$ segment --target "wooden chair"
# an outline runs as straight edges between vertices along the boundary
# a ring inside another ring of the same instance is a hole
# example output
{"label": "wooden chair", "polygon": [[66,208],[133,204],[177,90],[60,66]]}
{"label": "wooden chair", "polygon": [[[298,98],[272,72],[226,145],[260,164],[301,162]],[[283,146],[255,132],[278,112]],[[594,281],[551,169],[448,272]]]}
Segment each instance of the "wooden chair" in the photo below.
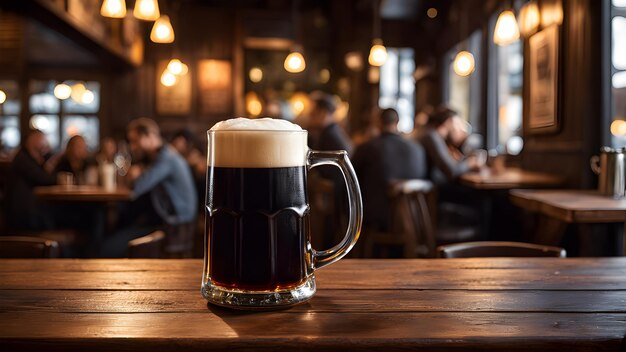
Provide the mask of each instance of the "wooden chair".
{"label": "wooden chair", "polygon": [[56,241],[36,237],[18,236],[0,236],[0,258],[58,258],[60,253],[59,246]]}
{"label": "wooden chair", "polygon": [[518,242],[492,241],[484,241],[480,242],[468,242],[439,246],[437,252],[439,258],[460,258],[483,257],[551,257],[566,258],[566,252],[564,248],[557,247]]}
{"label": "wooden chair", "polygon": [[128,242],[128,258],[163,258],[163,249],[165,237],[165,233],[159,230],[142,237],[137,238]]}
{"label": "wooden chair", "polygon": [[407,258],[422,257],[434,257],[436,243],[435,232],[430,211],[428,198],[433,189],[432,183],[424,180],[407,180],[394,182],[390,187],[391,213],[391,232],[369,232],[364,234],[364,252],[367,257],[373,257],[375,248],[398,245],[403,248],[403,256]]}

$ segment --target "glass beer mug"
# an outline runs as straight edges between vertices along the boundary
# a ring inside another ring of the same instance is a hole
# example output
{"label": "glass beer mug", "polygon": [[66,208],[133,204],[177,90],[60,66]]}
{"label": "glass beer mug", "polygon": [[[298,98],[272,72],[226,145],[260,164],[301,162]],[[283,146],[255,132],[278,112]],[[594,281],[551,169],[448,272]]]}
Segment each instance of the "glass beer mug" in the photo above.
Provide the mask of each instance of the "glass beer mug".
{"label": "glass beer mug", "polygon": [[[221,306],[242,309],[267,309],[284,307],[306,301],[312,297],[316,290],[314,271],[340,259],[351,250],[360,235],[362,216],[362,202],[357,178],[345,151],[310,151],[307,146],[307,131],[287,121],[268,119],[251,120],[240,118],[221,122],[208,131],[205,250],[202,294],[211,303]],[[348,189],[349,217],[348,229],[342,241],[331,249],[320,251],[311,248],[309,229],[309,207],[306,190],[307,170],[320,165],[335,165],[341,170]]]}

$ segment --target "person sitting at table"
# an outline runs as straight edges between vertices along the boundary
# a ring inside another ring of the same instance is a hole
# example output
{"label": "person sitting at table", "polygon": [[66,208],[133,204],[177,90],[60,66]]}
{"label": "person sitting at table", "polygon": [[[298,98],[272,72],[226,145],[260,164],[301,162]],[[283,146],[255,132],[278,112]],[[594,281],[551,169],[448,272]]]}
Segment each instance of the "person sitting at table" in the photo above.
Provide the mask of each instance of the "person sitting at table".
{"label": "person sitting at table", "polygon": [[197,148],[195,138],[192,132],[187,129],[183,129],[175,133],[170,143],[175,150],[182,156],[184,157],[192,171],[199,201],[203,207],[206,182],[206,156]]}
{"label": "person sitting at table", "polygon": [[352,159],[355,171],[358,177],[363,197],[364,214],[363,221],[364,230],[385,231],[389,230],[390,208],[388,193],[389,184],[394,180],[423,179],[427,177],[426,159],[423,147],[413,141],[403,138],[398,131],[399,116],[395,109],[385,109],[379,115],[378,124],[381,131],[380,135],[361,145],[357,148]]}
{"label": "person sitting at table", "polygon": [[52,185],[56,184],[55,175],[47,171],[46,163],[50,155],[50,147],[45,135],[41,130],[32,130],[27,135],[12,161],[7,174],[7,195],[5,207],[7,212],[7,222],[9,227],[15,230],[41,230],[48,229],[54,226],[52,217],[43,206],[37,203],[33,191],[34,187]]}
{"label": "person sitting at table", "polygon": [[132,185],[132,199],[136,200],[141,199],[148,200],[142,214],[137,214],[129,226],[106,238],[101,248],[101,255],[107,257],[120,257],[125,255],[128,241],[147,234],[157,229],[163,229],[167,235],[165,249],[167,253],[187,255],[191,250],[193,243],[193,231],[197,214],[197,195],[195,190],[191,171],[184,158],[170,146],[164,143],[158,126],[155,121],[147,118],[138,118],[129,124],[127,130],[127,136],[133,160],[144,165],[143,171],[138,165],[133,165],[129,171],[128,176]]}
{"label": "person sitting at table", "polygon": [[83,137],[79,135],[75,135],[68,140],[65,150],[58,160],[54,169],[54,173],[57,174],[63,172],[71,173],[74,177],[74,182],[77,184],[81,184],[85,183],[85,172],[89,166],[94,168],[95,164],[89,157],[89,153],[86,142]]}
{"label": "person sitting at table", "polygon": [[111,137],[104,137],[100,142],[100,147],[98,151],[95,156],[98,163],[113,163],[115,156],[117,152],[117,144],[115,140]]}

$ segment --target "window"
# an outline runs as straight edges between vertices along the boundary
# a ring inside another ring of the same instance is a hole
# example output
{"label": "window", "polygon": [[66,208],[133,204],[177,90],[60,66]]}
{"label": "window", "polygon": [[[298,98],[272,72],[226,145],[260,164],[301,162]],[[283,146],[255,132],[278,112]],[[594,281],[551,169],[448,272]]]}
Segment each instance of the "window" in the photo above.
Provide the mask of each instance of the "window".
{"label": "window", "polygon": [[0,152],[4,153],[9,152],[19,146],[20,142],[20,137],[19,118],[20,110],[19,91],[17,82],[13,81],[0,81]]}
{"label": "window", "polygon": [[[100,101],[100,86],[98,82],[61,81],[31,81],[30,88],[29,108],[31,116],[29,122],[29,127],[41,130],[46,136],[52,148],[56,150],[63,149],[67,141],[73,136],[79,134],[83,136],[91,150],[97,149],[99,141],[99,120],[97,115],[99,111]],[[67,93],[56,89],[60,83],[72,88],[67,88]]]}
{"label": "window", "polygon": [[398,125],[399,131],[409,133],[413,128],[415,112],[415,79],[413,75],[415,70],[414,54],[413,49],[407,48],[387,48],[388,56],[386,62],[380,69],[380,87],[379,108],[393,108],[397,110],[400,120]]}
{"label": "window", "polygon": [[610,28],[611,36],[610,73],[611,77],[610,82],[611,90],[609,99],[611,100],[610,109],[610,122],[611,144],[617,148],[626,147],[626,1],[622,0],[611,0],[611,19]]}
{"label": "window", "polygon": [[[449,107],[457,112],[461,118],[470,123],[474,129],[480,130],[481,93],[480,83],[481,51],[482,31],[478,30],[471,34],[469,38],[453,47],[445,54],[443,66],[444,70],[443,74],[444,80],[443,100]],[[453,67],[453,63],[457,53],[462,50],[467,50],[474,56],[475,66],[474,72],[467,76],[460,76],[455,73]]]}
{"label": "window", "polygon": [[[493,40],[489,40],[490,46],[493,53],[490,61],[489,84],[493,86],[489,99],[495,99],[490,103],[493,108],[489,110],[490,128],[488,128],[488,146],[497,150],[502,153],[513,155],[519,154],[523,147],[522,131],[523,123],[523,44],[521,40],[505,46],[496,45]],[[496,22],[500,13],[499,11],[494,14],[490,22],[490,39],[493,38]]]}

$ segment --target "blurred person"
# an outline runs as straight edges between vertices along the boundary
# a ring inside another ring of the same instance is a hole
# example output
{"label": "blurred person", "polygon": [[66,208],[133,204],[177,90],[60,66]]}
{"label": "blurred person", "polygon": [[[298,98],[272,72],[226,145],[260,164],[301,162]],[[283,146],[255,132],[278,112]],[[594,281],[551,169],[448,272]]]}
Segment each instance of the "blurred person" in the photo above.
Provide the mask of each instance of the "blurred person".
{"label": "blurred person", "polygon": [[354,146],[358,146],[380,135],[379,117],[381,112],[379,108],[374,106],[375,107],[368,107],[364,108],[361,112],[361,116],[365,117],[366,124],[360,129],[356,131],[352,136],[352,142]]}
{"label": "blurred person", "polygon": [[96,160],[100,163],[113,163],[115,156],[117,152],[117,143],[112,137],[106,137],[101,140],[100,144],[100,148],[96,155]]}
{"label": "blurred person", "polygon": [[425,179],[427,175],[426,158],[423,147],[415,142],[402,137],[398,130],[399,117],[397,111],[393,109],[385,109],[380,114],[377,121],[381,134],[356,148],[352,161],[358,177],[363,196],[364,214],[364,228],[375,231],[389,231],[391,214],[388,193],[388,188],[393,180]]}
{"label": "blurred person", "polygon": [[182,156],[185,158],[193,174],[196,191],[200,205],[204,205],[204,201],[206,182],[206,157],[196,145],[195,137],[191,131],[187,129],[183,129],[175,133],[170,143],[175,150]]}
{"label": "blurred person", "polygon": [[38,204],[33,193],[34,187],[54,185],[56,180],[54,174],[46,170],[46,163],[50,156],[50,147],[45,135],[41,130],[32,130],[27,135],[12,161],[7,174],[7,196],[6,200],[7,220],[9,227],[16,230],[43,230],[53,227],[53,219],[43,206]]}
{"label": "blurred person", "polygon": [[163,229],[166,234],[166,251],[172,253],[180,253],[190,250],[193,243],[192,233],[183,230],[194,227],[197,214],[197,197],[191,171],[184,158],[172,147],[165,144],[162,139],[159,127],[155,121],[147,118],[140,118],[130,122],[127,128],[127,138],[133,159],[144,165],[143,169],[137,165],[133,165],[130,169],[128,175],[132,185],[132,200],[142,199],[146,202],[139,208],[140,213],[134,214],[131,223],[124,229],[105,239],[101,249],[101,255],[107,257],[120,257],[126,254],[127,242],[135,238],[143,236],[157,229]]}
{"label": "blurred person", "polygon": [[317,94],[313,96],[312,103],[313,106],[310,114],[307,128],[309,132],[309,145],[312,149],[319,150],[345,150],[350,154],[352,150],[352,146],[350,140],[343,129],[336,123],[333,115],[337,109],[336,104],[332,96],[325,94]]}
{"label": "blurred person", "polygon": [[412,132],[411,132],[409,137],[415,140],[419,141],[425,133],[428,123],[429,118],[432,113],[434,109],[431,105],[425,105],[416,115],[414,121],[414,127]]}
{"label": "blurred person", "polygon": [[80,183],[79,181],[84,181],[84,174],[88,167],[93,166],[94,162],[89,157],[89,153],[87,145],[83,137],[79,135],[75,135],[68,140],[64,153],[58,159],[54,168],[54,173],[57,174],[61,172],[73,173],[75,182]]}

